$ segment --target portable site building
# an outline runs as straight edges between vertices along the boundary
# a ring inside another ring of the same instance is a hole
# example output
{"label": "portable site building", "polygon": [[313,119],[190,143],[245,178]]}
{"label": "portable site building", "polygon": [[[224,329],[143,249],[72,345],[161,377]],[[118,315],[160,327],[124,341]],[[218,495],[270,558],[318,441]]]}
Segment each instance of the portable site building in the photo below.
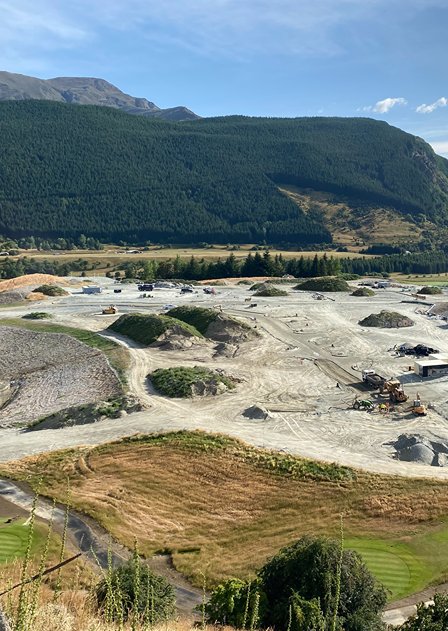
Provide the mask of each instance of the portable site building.
{"label": "portable site building", "polygon": [[421,377],[429,377],[442,376],[448,373],[448,356],[440,355],[430,355],[428,358],[415,361],[414,368],[415,373]]}
{"label": "portable site building", "polygon": [[102,288],[99,286],[86,286],[82,287],[82,292],[85,294],[97,294],[102,293]]}

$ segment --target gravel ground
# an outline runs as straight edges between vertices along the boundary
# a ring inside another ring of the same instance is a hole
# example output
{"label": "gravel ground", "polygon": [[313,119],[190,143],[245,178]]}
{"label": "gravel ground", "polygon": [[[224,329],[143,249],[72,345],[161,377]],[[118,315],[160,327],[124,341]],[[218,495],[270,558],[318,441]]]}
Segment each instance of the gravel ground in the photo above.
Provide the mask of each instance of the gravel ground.
{"label": "gravel ground", "polygon": [[69,336],[61,334],[37,333],[33,331],[4,326],[0,326],[0,380],[12,382],[15,393],[9,403],[0,410],[0,427],[22,426],[36,419],[71,406],[91,403],[107,399],[120,394],[120,385],[117,377],[100,351],[89,347]]}
{"label": "gravel ground", "polygon": [[[221,306],[225,312],[242,318],[262,334],[257,340],[245,343],[230,357],[215,355],[212,344],[187,350],[163,351],[131,344],[132,365],[129,376],[130,390],[140,397],[146,409],[121,419],[104,421],[79,428],[42,432],[31,437],[7,429],[0,433],[2,445],[0,459],[6,460],[32,453],[80,444],[95,444],[138,432],[148,432],[185,428],[227,433],[257,445],[379,472],[403,475],[448,478],[448,469],[393,459],[394,449],[391,443],[404,433],[421,434],[436,442],[448,441],[447,377],[422,381],[407,369],[414,360],[398,357],[389,349],[404,342],[424,343],[448,354],[448,341],[445,322],[423,315],[424,307],[413,302],[410,292],[395,288],[378,291],[376,296],[364,299],[343,294],[328,294],[331,299],[316,301],[309,292],[294,292],[288,287],[289,296],[282,298],[252,298],[253,308],[245,301],[251,294],[245,286],[218,287],[216,296],[206,296],[199,287],[196,293],[182,296],[177,288],[153,291],[154,298],[143,299],[134,285],[121,286],[122,294],[113,294],[114,282],[107,279],[93,279],[105,288],[98,296],[82,295],[79,290],[70,288],[71,295],[48,304],[45,309],[53,314],[54,321],[102,332],[116,316],[101,316],[101,308],[114,302],[122,313],[134,311],[159,313],[167,305]],[[169,400],[151,391],[144,378],[155,368],[197,364],[221,369],[244,380],[235,390],[210,401]],[[424,402],[434,404],[426,418],[413,417],[404,407],[400,413],[385,415],[351,410],[355,397],[371,395],[360,386],[361,368],[372,368],[387,377],[400,377],[411,400],[419,392]],[[413,319],[416,326],[405,330],[363,328],[357,323],[361,318],[382,309],[397,311]],[[260,405],[270,413],[266,420],[246,419],[241,413],[252,405]],[[4,315],[16,316],[27,311],[23,308],[2,309]],[[446,302],[446,294],[434,299]]]}

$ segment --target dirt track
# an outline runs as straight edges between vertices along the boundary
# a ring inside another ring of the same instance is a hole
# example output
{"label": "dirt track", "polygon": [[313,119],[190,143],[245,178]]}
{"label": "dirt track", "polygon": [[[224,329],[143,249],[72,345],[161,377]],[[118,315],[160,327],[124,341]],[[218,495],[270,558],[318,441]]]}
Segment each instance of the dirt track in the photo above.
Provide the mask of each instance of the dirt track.
{"label": "dirt track", "polygon": [[[82,444],[94,444],[139,432],[164,431],[174,429],[200,429],[231,434],[253,444],[353,466],[379,472],[403,475],[448,478],[448,469],[392,460],[393,448],[388,444],[404,432],[420,432],[433,439],[448,439],[447,377],[421,383],[407,371],[409,358],[397,358],[388,350],[394,345],[405,341],[426,343],[448,353],[448,343],[443,322],[430,319],[418,312],[420,307],[401,300],[410,298],[396,290],[384,290],[372,298],[362,299],[339,293],[334,301],[315,301],[309,293],[290,292],[289,297],[278,299],[252,299],[258,306],[251,309],[244,301],[251,294],[246,287],[219,287],[217,297],[206,297],[199,293],[180,297],[178,289],[155,292],[153,300],[142,300],[134,287],[128,286],[118,295],[82,296],[73,289],[72,296],[55,301],[49,308],[57,321],[99,331],[106,327],[112,318],[99,316],[100,307],[113,301],[118,304],[120,312],[139,311],[159,312],[165,303],[204,305],[221,304],[224,311],[243,318],[262,333],[256,341],[245,343],[233,358],[216,355],[212,344],[179,351],[141,348],[124,340],[118,340],[130,347],[132,366],[129,377],[130,388],[140,397],[146,409],[118,420],[108,420],[78,428],[38,432],[31,437],[9,430],[1,430],[2,449],[0,459],[6,460],[41,451]],[[235,391],[214,398],[199,400],[176,400],[160,397],[150,389],[145,379],[146,374],[159,367],[198,364],[223,369],[243,380]],[[410,397],[420,390],[425,402],[431,401],[436,407],[423,419],[405,413],[387,416],[352,410],[352,401],[364,391],[359,383],[361,369],[372,367],[386,376],[400,376]],[[358,319],[383,308],[393,308],[411,317],[417,324],[410,329],[398,330],[364,329],[357,324]],[[244,409],[258,403],[270,411],[270,417],[263,421],[246,419],[242,415]],[[106,292],[112,292],[113,285],[104,280]],[[23,307],[10,310],[11,315],[23,312]]]}

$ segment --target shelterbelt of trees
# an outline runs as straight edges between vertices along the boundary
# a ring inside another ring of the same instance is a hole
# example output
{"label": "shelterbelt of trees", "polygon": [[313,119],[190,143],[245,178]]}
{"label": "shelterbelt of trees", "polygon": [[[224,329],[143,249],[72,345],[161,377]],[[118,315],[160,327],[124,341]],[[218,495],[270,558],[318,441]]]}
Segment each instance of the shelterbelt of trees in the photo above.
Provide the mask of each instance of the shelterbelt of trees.
{"label": "shelterbelt of trees", "polygon": [[[448,272],[448,251],[435,251],[401,254],[395,254],[376,257],[349,259],[351,258],[335,258],[326,254],[312,258],[304,257],[285,259],[280,255],[273,256],[269,251],[251,253],[244,259],[237,259],[232,252],[226,259],[215,261],[193,257],[186,260],[178,257],[166,260],[152,259],[134,260],[121,263],[107,272],[108,276],[122,277],[124,271],[125,278],[142,280],[167,279],[202,280],[223,278],[291,275],[298,278],[352,274],[362,275],[399,273],[410,274],[434,274]],[[60,263],[56,260],[36,259],[25,257],[19,259],[5,258],[0,260],[0,279],[12,278],[26,274],[37,273],[60,275],[67,275],[72,272],[80,272],[85,276],[92,267],[88,261],[81,259]]]}
{"label": "shelterbelt of trees", "polygon": [[381,204],[415,216],[422,215],[439,225],[448,223],[448,161],[435,155],[430,146],[420,139],[382,122],[368,119],[317,118],[279,119],[228,117],[175,123],[132,116],[109,108],[71,105],[41,101],[0,102],[0,233],[9,237],[76,238],[81,234],[105,241],[191,243],[279,243],[314,244],[331,242],[331,236],[317,210],[306,213],[278,189],[279,185],[299,185]]}

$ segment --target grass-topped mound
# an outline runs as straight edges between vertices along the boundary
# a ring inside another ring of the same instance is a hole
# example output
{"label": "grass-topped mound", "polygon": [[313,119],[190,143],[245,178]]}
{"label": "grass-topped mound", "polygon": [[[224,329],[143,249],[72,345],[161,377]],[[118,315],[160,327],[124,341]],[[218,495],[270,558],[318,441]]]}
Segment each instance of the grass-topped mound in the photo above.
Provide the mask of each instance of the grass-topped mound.
{"label": "grass-topped mound", "polygon": [[350,296],[363,297],[371,297],[375,295],[374,291],[367,287],[360,287],[352,292]]}
{"label": "grass-topped mound", "polygon": [[438,295],[442,294],[442,290],[440,287],[436,286],[423,286],[418,292],[419,294],[428,295]]}
{"label": "grass-topped mound", "polygon": [[184,306],[171,309],[167,314],[170,317],[175,318],[193,327],[203,335],[212,340],[225,343],[232,342],[238,343],[254,337],[255,333],[247,324],[235,318],[212,309],[197,307]]}
{"label": "grass-topped mound", "polygon": [[207,330],[210,324],[216,320],[219,314],[215,309],[187,306],[181,306],[172,309],[166,313],[167,315],[172,318],[179,320],[193,327],[203,335],[207,335]]}
{"label": "grass-topped mound", "polygon": [[199,396],[219,395],[235,387],[235,381],[221,373],[204,367],[196,366],[194,367],[176,367],[165,369],[158,369],[148,376],[156,389],[162,394],[169,397],[184,398]]}
{"label": "grass-topped mound", "polygon": [[33,293],[40,293],[46,296],[54,297],[57,296],[65,296],[69,293],[63,289],[59,286],[46,284],[47,285],[42,285],[33,290]]}
{"label": "grass-topped mound", "polygon": [[140,551],[147,557],[162,549],[171,552],[175,567],[199,585],[203,584],[203,572],[206,567],[208,588],[227,577],[249,577],[282,547],[304,534],[339,536],[339,514],[344,513],[345,548],[359,551],[371,570],[391,591],[391,598],[398,598],[444,580],[448,563],[448,547],[442,543],[448,538],[448,482],[429,479],[379,475],[310,460],[289,454],[254,448],[232,438],[200,432],[176,432],[167,434],[129,437],[117,442],[90,448],[83,447],[33,456],[16,462],[0,463],[0,475],[26,481],[45,495],[64,502],[67,496],[67,475],[70,479],[72,507],[100,521],[117,541],[131,548],[137,538]]}
{"label": "grass-topped mound", "polygon": [[51,319],[52,315],[46,312],[31,312],[22,316],[23,319],[36,320]]}
{"label": "grass-topped mound", "polygon": [[287,292],[269,284],[263,284],[260,288],[256,290],[254,296],[261,297],[283,297],[288,295]]}
{"label": "grass-topped mound", "polygon": [[337,277],[321,277],[317,278],[313,278],[298,284],[292,289],[306,291],[329,292],[346,292],[350,290],[348,283],[344,279]]}
{"label": "grass-topped mound", "polygon": [[145,314],[133,313],[135,314],[123,314],[115,321],[108,328],[135,341],[144,345],[149,345],[155,342],[165,333],[169,330],[171,330],[178,335],[182,335],[188,337],[201,337],[201,333],[195,328],[187,323],[181,321],[167,315]]}
{"label": "grass-topped mound", "polygon": [[413,326],[415,324],[411,319],[404,315],[396,312],[391,312],[383,309],[379,314],[372,314],[361,320],[358,322],[362,326],[384,328],[401,328]]}

